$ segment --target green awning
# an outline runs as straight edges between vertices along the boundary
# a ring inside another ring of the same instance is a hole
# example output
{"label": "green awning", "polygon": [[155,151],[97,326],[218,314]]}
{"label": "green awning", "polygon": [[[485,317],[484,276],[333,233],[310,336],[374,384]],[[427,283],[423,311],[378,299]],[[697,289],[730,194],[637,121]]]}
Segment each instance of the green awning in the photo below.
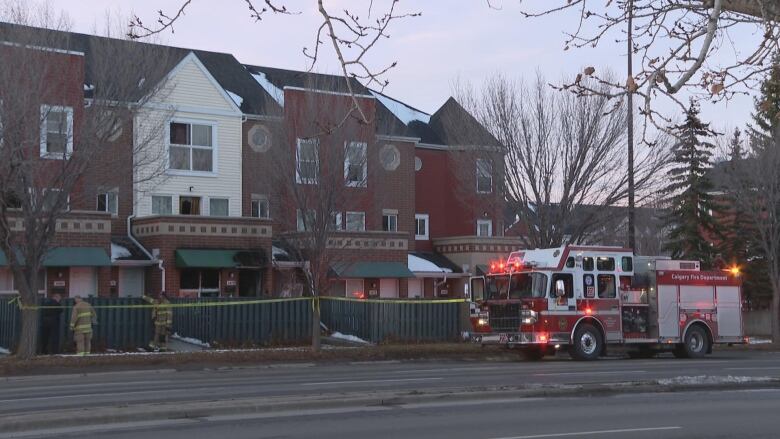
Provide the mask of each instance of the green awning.
{"label": "green awning", "polygon": [[[96,267],[111,266],[111,261],[106,252],[103,248],[93,247],[59,247],[50,250],[44,258],[43,266],[48,267],[67,267],[71,266]],[[8,261],[6,254],[0,250],[0,266],[8,266]],[[17,258],[24,263],[21,252],[17,249]]]}
{"label": "green awning", "polygon": [[256,250],[249,251],[245,250],[196,249],[180,249],[175,251],[176,257],[176,266],[180,268],[234,268],[238,267],[251,268],[258,268],[263,267],[268,263],[263,252]]}
{"label": "green awning", "polygon": [[344,278],[410,278],[414,277],[413,273],[409,270],[406,264],[399,262],[357,262],[353,263],[340,263],[334,264],[331,268],[335,277]]}
{"label": "green awning", "polygon": [[71,266],[82,267],[106,267],[111,265],[111,261],[107,253],[103,248],[91,247],[58,247],[49,251],[44,259],[43,265],[47,267],[67,267]]}

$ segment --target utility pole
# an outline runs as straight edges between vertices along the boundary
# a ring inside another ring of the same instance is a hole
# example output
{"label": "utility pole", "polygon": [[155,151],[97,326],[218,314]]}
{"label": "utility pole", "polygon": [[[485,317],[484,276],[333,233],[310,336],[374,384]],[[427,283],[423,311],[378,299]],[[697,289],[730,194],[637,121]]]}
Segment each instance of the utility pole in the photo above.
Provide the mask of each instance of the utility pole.
{"label": "utility pole", "polygon": [[[628,247],[636,251],[635,222],[635,196],[634,173],[634,157],[633,96],[634,90],[627,81],[627,102],[628,106],[627,120],[628,162]],[[633,14],[633,0],[628,0],[626,5],[628,17],[627,40],[627,80],[628,82],[633,76],[633,32],[632,28]]]}

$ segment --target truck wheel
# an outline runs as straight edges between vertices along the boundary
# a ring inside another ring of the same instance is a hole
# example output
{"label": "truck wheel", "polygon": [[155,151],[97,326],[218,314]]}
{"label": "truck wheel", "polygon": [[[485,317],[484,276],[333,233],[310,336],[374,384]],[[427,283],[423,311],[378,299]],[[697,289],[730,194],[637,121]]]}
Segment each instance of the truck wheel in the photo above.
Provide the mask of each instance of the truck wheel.
{"label": "truck wheel", "polygon": [[520,348],[520,354],[523,359],[530,361],[538,361],[542,360],[545,355],[545,350],[542,348],[531,347],[529,348]]}
{"label": "truck wheel", "polygon": [[598,358],[603,349],[603,342],[599,332],[592,324],[581,324],[575,332],[572,346],[570,349],[570,355],[577,360],[594,360]]}
{"label": "truck wheel", "polygon": [[705,330],[698,325],[696,325],[689,328],[684,337],[684,343],[679,353],[684,354],[684,358],[700,358],[704,357],[709,349],[709,338]]}

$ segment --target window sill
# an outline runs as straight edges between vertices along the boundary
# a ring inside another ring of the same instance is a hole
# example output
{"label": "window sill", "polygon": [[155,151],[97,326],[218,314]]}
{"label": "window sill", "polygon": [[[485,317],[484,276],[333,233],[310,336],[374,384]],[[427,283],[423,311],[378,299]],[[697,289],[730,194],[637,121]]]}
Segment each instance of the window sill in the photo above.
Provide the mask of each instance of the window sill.
{"label": "window sill", "polygon": [[210,171],[194,171],[171,169],[167,169],[165,172],[166,174],[176,176],[201,177],[214,178],[218,177],[218,173],[214,171],[208,172]]}
{"label": "window sill", "polygon": [[71,158],[72,153],[49,153],[43,152],[40,154],[40,158],[48,160],[67,160]]}
{"label": "window sill", "polygon": [[415,235],[415,240],[429,240],[429,236]]}

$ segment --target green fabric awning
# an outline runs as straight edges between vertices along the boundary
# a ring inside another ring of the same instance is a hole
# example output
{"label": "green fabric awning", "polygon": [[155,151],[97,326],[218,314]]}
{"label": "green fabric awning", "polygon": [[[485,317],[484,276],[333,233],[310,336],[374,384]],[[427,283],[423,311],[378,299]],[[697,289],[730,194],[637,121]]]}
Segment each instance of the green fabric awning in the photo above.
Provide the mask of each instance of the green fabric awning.
{"label": "green fabric awning", "polygon": [[106,267],[111,265],[111,259],[103,248],[93,247],[59,247],[50,250],[44,259],[43,265],[47,267],[67,267],[71,266],[82,267]]}
{"label": "green fabric awning", "polygon": [[[111,265],[111,261],[107,253],[103,248],[95,247],[59,247],[50,250],[44,258],[43,266],[48,267],[67,267],[71,266],[94,267],[102,267]],[[4,252],[0,250],[0,266],[8,266],[8,260]],[[17,251],[17,258],[21,260],[22,258],[21,252]]]}
{"label": "green fabric awning", "polygon": [[413,278],[413,274],[404,263],[398,262],[357,262],[353,263],[339,263],[335,264],[331,267],[333,275],[340,278]]}
{"label": "green fabric awning", "polygon": [[206,250],[200,249],[182,249],[176,251],[176,266],[182,268],[230,268],[238,266],[235,257],[237,251],[233,250],[216,250],[210,249]]}

